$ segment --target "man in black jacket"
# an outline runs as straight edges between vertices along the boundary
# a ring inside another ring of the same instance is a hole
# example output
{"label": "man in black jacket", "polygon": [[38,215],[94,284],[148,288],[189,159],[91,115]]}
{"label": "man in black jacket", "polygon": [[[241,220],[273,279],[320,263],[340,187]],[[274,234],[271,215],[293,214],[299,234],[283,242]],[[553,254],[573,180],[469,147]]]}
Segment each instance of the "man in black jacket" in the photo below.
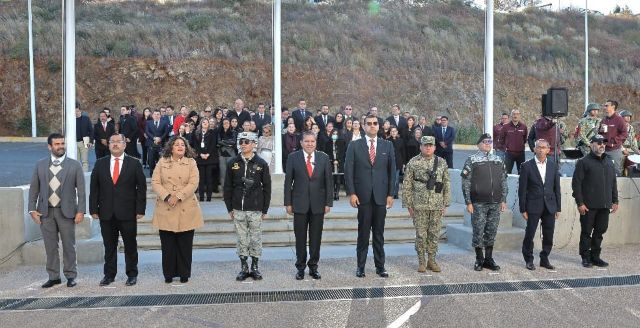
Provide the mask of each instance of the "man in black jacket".
{"label": "man in black jacket", "polygon": [[[230,216],[234,222],[238,236],[237,253],[241,261],[241,270],[235,280],[242,281],[251,276],[256,280],[261,280],[262,276],[258,268],[258,260],[262,253],[261,223],[268,211],[271,197],[271,180],[268,163],[254,153],[257,137],[254,132],[241,132],[238,137],[241,153],[227,163],[223,197]],[[248,267],[247,260],[249,256],[252,258],[251,273]]]}
{"label": "man in black jacket", "polygon": [[121,106],[121,114],[119,128],[119,133],[124,135],[126,144],[125,153],[130,156],[138,158],[141,157],[137,149],[138,131],[137,121],[135,117],[130,115],[130,109],[126,106]]}
{"label": "man in black jacket", "polygon": [[[332,166],[329,156],[323,152],[316,150],[316,135],[310,131],[305,131],[301,142],[303,150],[292,153],[287,160],[284,188],[284,203],[287,213],[294,216],[294,231],[296,239],[296,266],[297,270],[296,279],[303,280],[305,267],[309,266],[309,275],[314,279],[321,279],[320,274],[317,269],[319,259],[324,215],[329,212],[333,204],[332,192],[333,186]],[[307,234],[309,243],[309,260],[307,264]]]}
{"label": "man in black jacket", "polygon": [[117,256],[118,236],[121,235],[124,243],[127,280],[126,286],[136,285],[138,270],[137,266],[138,257],[136,237],[137,233],[137,219],[144,217],[146,205],[146,182],[141,163],[135,158],[124,155],[125,139],[123,135],[117,134],[110,137],[109,142],[109,148],[111,155],[103,157],[97,161],[91,175],[89,203],[89,210],[93,219],[99,219],[105,251],[104,277],[100,282],[100,286],[106,286],[114,281],[117,271]]}
{"label": "man in black jacket", "polygon": [[618,196],[616,175],[614,165],[609,155],[604,152],[608,140],[601,135],[596,135],[591,138],[591,152],[577,161],[572,181],[573,196],[577,204],[581,223],[581,232],[579,246],[579,252],[582,258],[582,265],[587,268],[594,266],[607,267],[608,263],[600,258],[603,235],[608,229],[609,213],[615,213],[618,208]]}
{"label": "man in black jacket", "polygon": [[99,159],[105,156],[109,155],[108,141],[111,136],[115,134],[115,125],[113,121],[109,121],[107,113],[104,110],[99,113],[99,120],[94,126],[93,133],[93,137],[95,145],[95,149],[96,159]]}

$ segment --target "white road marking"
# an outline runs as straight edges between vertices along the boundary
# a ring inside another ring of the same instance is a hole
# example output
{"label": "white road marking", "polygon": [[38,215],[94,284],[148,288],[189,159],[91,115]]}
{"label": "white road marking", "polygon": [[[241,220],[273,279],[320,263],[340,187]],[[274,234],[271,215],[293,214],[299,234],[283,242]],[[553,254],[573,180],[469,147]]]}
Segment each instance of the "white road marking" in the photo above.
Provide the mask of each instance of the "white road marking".
{"label": "white road marking", "polygon": [[417,303],[410,308],[393,322],[389,325],[388,324],[387,328],[398,328],[400,327],[409,320],[411,316],[418,312],[421,306],[421,301],[420,299]]}

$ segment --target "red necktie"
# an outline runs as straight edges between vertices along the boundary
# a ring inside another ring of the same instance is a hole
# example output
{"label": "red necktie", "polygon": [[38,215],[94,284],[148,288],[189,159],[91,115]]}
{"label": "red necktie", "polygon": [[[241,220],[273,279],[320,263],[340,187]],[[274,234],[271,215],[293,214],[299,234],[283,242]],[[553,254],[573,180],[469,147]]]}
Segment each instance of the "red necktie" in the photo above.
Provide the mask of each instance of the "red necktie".
{"label": "red necktie", "polygon": [[120,166],[119,162],[119,158],[115,158],[115,162],[113,172],[112,178],[114,185],[116,184],[119,177]]}
{"label": "red necktie", "polygon": [[307,158],[306,165],[308,173],[308,176],[311,177],[313,173],[313,168],[311,164],[311,155],[308,155]]}
{"label": "red necktie", "polygon": [[375,150],[374,143],[374,139],[372,138],[371,137],[370,142],[369,155],[371,164],[373,165],[375,161],[376,152]]}

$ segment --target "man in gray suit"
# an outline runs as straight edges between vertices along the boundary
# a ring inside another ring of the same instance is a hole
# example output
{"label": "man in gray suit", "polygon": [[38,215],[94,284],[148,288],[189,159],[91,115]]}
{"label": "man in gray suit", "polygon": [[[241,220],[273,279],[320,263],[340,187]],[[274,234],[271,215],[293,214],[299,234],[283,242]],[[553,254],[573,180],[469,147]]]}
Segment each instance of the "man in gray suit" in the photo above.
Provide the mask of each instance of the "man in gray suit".
{"label": "man in gray suit", "polygon": [[377,116],[369,114],[365,119],[366,137],[352,142],[348,146],[346,154],[344,172],[347,193],[350,198],[351,206],[358,209],[357,277],[365,277],[364,269],[368,250],[370,233],[373,232],[373,249],[376,272],[380,277],[387,278],[388,274],[384,266],[385,261],[384,244],[384,230],[386,209],[393,207],[393,193],[396,165],[393,145],[388,141],[378,137],[379,123]]}
{"label": "man in gray suit", "polygon": [[[303,150],[294,152],[288,156],[284,186],[284,203],[287,213],[294,216],[294,231],[296,239],[296,254],[297,258],[296,265],[297,270],[296,279],[303,280],[305,267],[309,266],[309,275],[314,279],[322,279],[317,269],[320,255],[320,249],[324,217],[330,210],[333,204],[333,178],[330,157],[322,151],[316,151],[317,137],[312,131],[303,132],[301,143]],[[307,263],[307,233],[309,242],[309,260]]]}
{"label": "man in gray suit", "polygon": [[83,221],[86,205],[85,184],[82,166],[79,162],[65,157],[65,140],[63,135],[55,133],[48,136],[48,146],[51,156],[42,159],[37,162],[31,181],[29,193],[28,210],[34,222],[40,226],[42,233],[47,259],[46,268],[50,279],[41,286],[45,289],[61,283],[60,274],[60,263],[58,249],[58,239],[62,239],[63,255],[63,267],[68,287],[76,286],[77,268],[75,242],[75,225]]}

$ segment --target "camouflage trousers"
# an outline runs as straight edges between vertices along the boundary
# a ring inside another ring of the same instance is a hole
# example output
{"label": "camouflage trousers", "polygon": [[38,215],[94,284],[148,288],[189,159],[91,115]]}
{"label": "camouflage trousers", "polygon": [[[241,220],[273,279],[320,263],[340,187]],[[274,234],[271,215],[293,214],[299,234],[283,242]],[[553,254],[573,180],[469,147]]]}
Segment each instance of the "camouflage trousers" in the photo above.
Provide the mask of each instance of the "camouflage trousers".
{"label": "camouflage trousers", "polygon": [[262,213],[259,211],[242,211],[234,210],[234,222],[236,231],[238,236],[237,245],[237,252],[238,256],[255,257],[260,257],[262,253],[262,237],[261,224],[262,220],[261,217]]}
{"label": "camouflage trousers", "polygon": [[473,203],[473,212],[471,220],[472,230],[473,228],[472,247],[476,248],[491,247],[493,246],[498,228],[500,217],[500,203]]}
{"label": "camouflage trousers", "polygon": [[438,248],[438,243],[440,236],[441,230],[442,210],[414,210],[413,224],[416,230],[415,248],[419,256],[423,256],[425,253],[436,255]]}

